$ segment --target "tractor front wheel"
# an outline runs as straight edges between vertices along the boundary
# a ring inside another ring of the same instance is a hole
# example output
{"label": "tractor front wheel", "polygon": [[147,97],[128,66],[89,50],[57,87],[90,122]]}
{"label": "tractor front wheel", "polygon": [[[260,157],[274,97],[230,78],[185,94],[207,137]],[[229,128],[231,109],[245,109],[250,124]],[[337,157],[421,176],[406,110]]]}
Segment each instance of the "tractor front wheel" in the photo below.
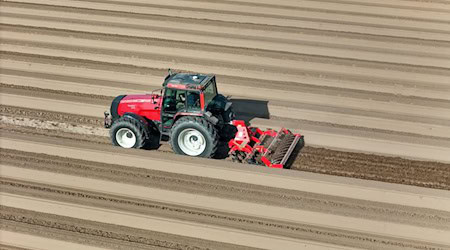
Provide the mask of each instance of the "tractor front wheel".
{"label": "tractor front wheel", "polygon": [[110,130],[110,136],[112,140],[113,145],[119,146],[125,148],[141,148],[145,145],[146,141],[145,130],[147,129],[142,124],[134,119],[128,118],[123,116],[113,123]]}
{"label": "tractor front wheel", "polygon": [[174,125],[171,130],[170,141],[171,146],[174,152],[178,154],[210,158],[214,156],[218,146],[219,137],[217,132],[213,125],[204,119],[199,117],[186,116],[179,119]]}

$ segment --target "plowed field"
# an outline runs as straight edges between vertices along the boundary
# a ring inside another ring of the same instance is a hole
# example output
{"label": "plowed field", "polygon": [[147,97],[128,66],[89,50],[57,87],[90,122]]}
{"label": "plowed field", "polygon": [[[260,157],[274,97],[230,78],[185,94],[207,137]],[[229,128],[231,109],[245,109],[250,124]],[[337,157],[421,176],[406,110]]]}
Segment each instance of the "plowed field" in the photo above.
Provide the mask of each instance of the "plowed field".
{"label": "plowed field", "polygon": [[[200,0],[59,0],[0,1],[0,133],[1,200],[0,249],[237,249],[446,249],[450,248],[450,63],[450,2],[402,0],[391,1],[227,0],[208,1]],[[306,144],[290,169],[278,170],[232,163],[228,160],[189,158],[173,154],[169,145],[164,144],[157,150],[125,150],[111,146],[108,131],[102,128],[103,111],[108,110],[113,97],[120,94],[147,93],[160,86],[168,68],[179,71],[217,74],[219,92],[231,97],[239,118],[248,120],[252,125],[264,128],[286,127],[305,135]]]}

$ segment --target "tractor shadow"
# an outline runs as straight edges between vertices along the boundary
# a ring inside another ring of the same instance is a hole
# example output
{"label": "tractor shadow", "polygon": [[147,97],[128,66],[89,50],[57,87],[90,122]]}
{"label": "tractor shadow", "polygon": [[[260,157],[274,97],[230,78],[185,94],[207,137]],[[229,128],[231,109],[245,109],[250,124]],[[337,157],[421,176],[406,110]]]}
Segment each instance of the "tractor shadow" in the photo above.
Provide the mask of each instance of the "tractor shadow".
{"label": "tractor shadow", "polygon": [[253,119],[257,118],[270,119],[270,115],[268,107],[268,101],[256,100],[246,99],[234,98],[232,96],[230,100],[233,104],[233,109],[236,114],[236,119],[240,120],[244,120],[246,123],[250,123]]}
{"label": "tractor shadow", "polygon": [[160,135],[156,133],[153,133],[149,140],[146,142],[143,148],[143,149],[148,150],[158,150],[161,146],[162,145],[158,139]]}

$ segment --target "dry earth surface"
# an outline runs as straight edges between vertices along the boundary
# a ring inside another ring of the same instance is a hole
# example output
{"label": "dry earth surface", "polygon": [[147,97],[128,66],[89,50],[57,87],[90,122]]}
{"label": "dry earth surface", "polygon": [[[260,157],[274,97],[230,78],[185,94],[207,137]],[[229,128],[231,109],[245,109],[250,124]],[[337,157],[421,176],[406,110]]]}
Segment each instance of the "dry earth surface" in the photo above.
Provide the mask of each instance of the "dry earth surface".
{"label": "dry earth surface", "polygon": [[[278,0],[178,0],[19,0],[0,2],[0,151],[0,249],[362,249],[450,249],[450,2],[445,0],[416,1],[412,0],[383,1],[379,0]],[[115,95],[148,92],[160,86],[167,69],[217,74],[220,92],[230,95],[239,116],[256,126],[276,128],[284,126],[305,135],[306,145],[288,170],[275,170],[236,164],[226,160],[189,158],[172,154],[169,145],[162,144],[158,151],[122,149],[111,147],[107,130],[102,128],[102,116]]]}

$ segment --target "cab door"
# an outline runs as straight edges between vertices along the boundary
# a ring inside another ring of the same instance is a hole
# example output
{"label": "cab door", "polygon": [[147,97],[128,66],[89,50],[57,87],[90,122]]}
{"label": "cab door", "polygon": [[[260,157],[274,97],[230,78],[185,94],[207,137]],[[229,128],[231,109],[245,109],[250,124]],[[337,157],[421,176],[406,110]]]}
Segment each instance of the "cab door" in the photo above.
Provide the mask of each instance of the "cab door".
{"label": "cab door", "polygon": [[163,132],[168,133],[172,127],[177,117],[185,115],[197,115],[201,114],[200,93],[198,90],[193,90],[173,89],[167,88],[165,91],[163,102],[161,115],[162,129]]}
{"label": "cab door", "polygon": [[175,116],[180,110],[185,109],[185,100],[186,90],[180,90],[176,89],[166,88],[164,92],[164,97],[162,102],[161,119],[161,125],[162,127],[161,131],[167,133],[173,125]]}

